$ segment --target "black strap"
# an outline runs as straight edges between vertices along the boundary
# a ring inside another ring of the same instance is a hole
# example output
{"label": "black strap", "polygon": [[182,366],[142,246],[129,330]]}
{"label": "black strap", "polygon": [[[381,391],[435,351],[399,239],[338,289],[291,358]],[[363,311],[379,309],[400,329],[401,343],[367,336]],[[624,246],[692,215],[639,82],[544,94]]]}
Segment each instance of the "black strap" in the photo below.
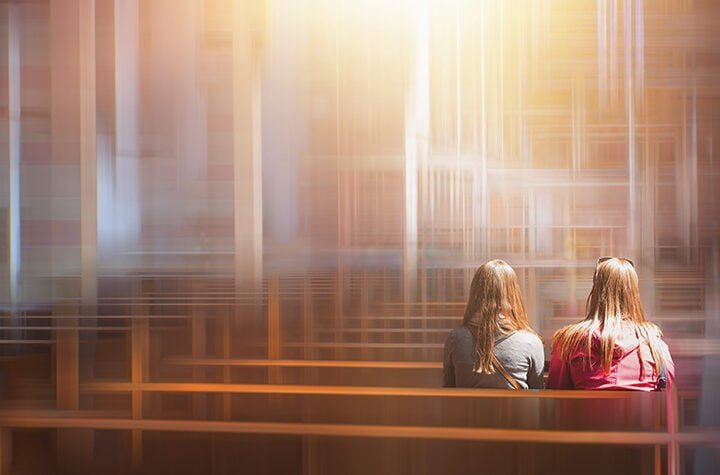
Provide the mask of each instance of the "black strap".
{"label": "black strap", "polygon": [[660,368],[657,381],[655,391],[665,391],[667,387],[667,372],[665,363],[663,362]]}

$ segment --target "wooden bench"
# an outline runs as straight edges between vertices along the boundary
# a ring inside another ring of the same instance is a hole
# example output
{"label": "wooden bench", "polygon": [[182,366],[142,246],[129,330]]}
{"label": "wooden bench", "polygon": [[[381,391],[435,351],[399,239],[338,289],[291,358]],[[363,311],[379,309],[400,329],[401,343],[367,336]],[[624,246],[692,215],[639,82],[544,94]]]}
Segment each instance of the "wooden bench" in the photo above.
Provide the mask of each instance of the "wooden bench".
{"label": "wooden bench", "polygon": [[[471,453],[489,457],[495,451],[513,450],[538,459],[550,454],[574,458],[579,446],[603,447],[639,473],[678,473],[681,449],[687,447],[720,447],[720,432],[678,427],[676,393],[650,393],[583,391],[516,391],[506,390],[252,384],[92,382],[81,383],[82,397],[98,397],[91,410],[61,411],[42,409],[0,409],[0,423],[6,438],[19,430],[97,429],[96,440],[118,431],[147,436],[146,443],[153,445],[157,440],[177,441],[196,434],[208,434],[212,441],[217,434],[226,434],[231,440],[277,448],[282,454],[289,444],[303,453],[302,464],[312,473],[319,473],[324,463],[340,468],[343,460],[362,457],[363,447],[394,446],[398,457],[410,457],[421,446],[426,452],[422,455],[431,466],[443,465],[446,451],[462,447],[472,449],[464,455],[468,460],[453,462],[469,469],[478,466]],[[134,392],[146,397],[166,396],[174,399],[168,411],[148,403],[141,417],[133,417],[131,397]],[[218,408],[223,396],[229,394],[231,407],[229,414],[210,410],[200,419],[193,409],[193,398],[200,395],[209,406]],[[103,408],[102,395],[126,396],[124,409],[117,398]],[[374,467],[381,473],[392,473],[393,465],[390,459]],[[172,447],[166,447],[166,452],[157,448],[154,457],[172,457]],[[614,467],[614,460],[595,460],[597,466]],[[134,458],[139,464],[143,446],[142,438]],[[485,467],[499,467],[494,461]]]}

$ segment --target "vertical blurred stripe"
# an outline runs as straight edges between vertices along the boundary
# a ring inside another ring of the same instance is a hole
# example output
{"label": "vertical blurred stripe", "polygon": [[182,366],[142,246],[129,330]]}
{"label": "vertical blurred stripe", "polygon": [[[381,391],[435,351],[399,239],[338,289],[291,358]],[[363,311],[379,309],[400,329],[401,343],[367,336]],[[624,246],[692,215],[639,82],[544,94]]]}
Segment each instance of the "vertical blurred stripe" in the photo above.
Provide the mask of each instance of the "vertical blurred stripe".
{"label": "vertical blurred stripe", "polygon": [[634,46],[635,82],[634,86],[635,90],[636,99],[642,106],[643,102],[644,82],[645,67],[644,69],[645,57],[644,55],[645,29],[644,0],[635,0],[634,11],[634,21],[635,19],[634,34],[635,44]]}
{"label": "vertical blurred stripe", "polygon": [[626,107],[627,135],[628,193],[628,239],[630,254],[634,259],[638,259],[640,250],[638,222],[640,217],[638,208],[639,176],[636,149],[636,117],[634,77],[633,34],[633,13],[632,6],[633,0],[623,0],[624,4],[623,16],[624,20],[624,57],[625,61],[624,76],[624,87]]}
{"label": "vertical blurred stripe", "polygon": [[405,151],[404,184],[405,201],[404,212],[404,226],[403,287],[406,302],[414,301],[417,287],[418,215],[418,172],[427,159],[429,124],[429,24],[427,0],[422,0],[417,4],[416,39],[414,58],[405,107]]}
{"label": "vertical blurred stripe", "polygon": [[607,0],[596,0],[597,4],[597,49],[598,71],[598,103],[603,104],[607,103],[608,85],[607,71],[608,67],[607,61],[608,57],[607,17]]}
{"label": "vertical blurred stripe", "polygon": [[261,107],[261,73],[260,58],[266,6],[264,1],[242,0],[233,0],[232,56],[233,60],[233,130],[233,180],[235,277],[237,285],[249,285],[254,290],[262,277],[263,233],[263,218]]}
{"label": "vertical blurred stripe", "polygon": [[140,0],[113,0],[115,35],[114,47],[115,99],[115,127],[113,183],[105,185],[113,188],[111,208],[107,211],[113,215],[105,217],[110,227],[110,234],[111,247],[123,251],[134,248],[139,240],[141,227],[141,213],[143,198],[140,183],[141,164],[140,121]]}
{"label": "vertical blurred stripe", "polygon": [[[7,61],[6,65],[7,77],[6,101],[7,107],[7,134],[8,140],[6,149],[8,164],[8,180],[7,184],[8,196],[8,273],[9,293],[13,316],[16,312],[15,305],[20,297],[21,255],[22,250],[21,235],[20,167],[21,147],[21,78],[20,55],[20,30],[19,7],[13,3],[7,3],[5,7],[7,12],[6,23],[6,29]],[[13,325],[17,325],[20,321],[16,318],[12,318]],[[14,331],[14,336],[19,333]]]}
{"label": "vertical blurred stripe", "polygon": [[[94,307],[97,295],[97,250],[98,238],[97,225],[98,221],[97,192],[98,183],[97,166],[96,80],[95,15],[95,0],[78,0],[79,26],[79,43],[77,52],[68,50],[67,54],[77,54],[79,59],[79,99],[80,119],[78,135],[79,139],[80,163],[81,237],[81,290],[83,306]],[[93,310],[88,309],[92,315]]]}

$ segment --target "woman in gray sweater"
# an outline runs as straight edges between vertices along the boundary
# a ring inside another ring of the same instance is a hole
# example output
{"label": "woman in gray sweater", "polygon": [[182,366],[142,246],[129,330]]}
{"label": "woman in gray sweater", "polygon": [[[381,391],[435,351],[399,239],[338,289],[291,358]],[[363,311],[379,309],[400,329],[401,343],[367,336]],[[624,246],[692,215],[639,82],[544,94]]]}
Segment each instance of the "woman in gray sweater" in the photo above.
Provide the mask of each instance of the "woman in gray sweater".
{"label": "woman in gray sweater", "polygon": [[516,275],[512,268],[502,260],[491,260],[478,268],[471,283],[470,294],[462,325],[452,330],[446,341],[444,350],[443,387],[462,387],[524,389],[541,389],[543,384],[544,350],[541,340],[529,325]]}

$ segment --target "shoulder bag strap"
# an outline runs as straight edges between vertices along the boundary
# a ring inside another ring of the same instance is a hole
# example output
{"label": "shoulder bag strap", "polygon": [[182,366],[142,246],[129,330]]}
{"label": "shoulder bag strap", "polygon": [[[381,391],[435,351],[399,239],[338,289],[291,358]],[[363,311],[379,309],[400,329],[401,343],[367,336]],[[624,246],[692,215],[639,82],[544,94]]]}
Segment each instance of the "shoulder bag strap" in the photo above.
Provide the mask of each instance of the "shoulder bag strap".
{"label": "shoulder bag strap", "polygon": [[511,376],[493,353],[492,360],[493,365],[497,371],[501,374],[512,387],[514,389],[522,389],[521,385],[518,382],[512,375]]}
{"label": "shoulder bag strap", "polygon": [[667,385],[667,371],[665,363],[663,361],[658,375],[658,379],[656,385],[656,391],[666,391]]}

